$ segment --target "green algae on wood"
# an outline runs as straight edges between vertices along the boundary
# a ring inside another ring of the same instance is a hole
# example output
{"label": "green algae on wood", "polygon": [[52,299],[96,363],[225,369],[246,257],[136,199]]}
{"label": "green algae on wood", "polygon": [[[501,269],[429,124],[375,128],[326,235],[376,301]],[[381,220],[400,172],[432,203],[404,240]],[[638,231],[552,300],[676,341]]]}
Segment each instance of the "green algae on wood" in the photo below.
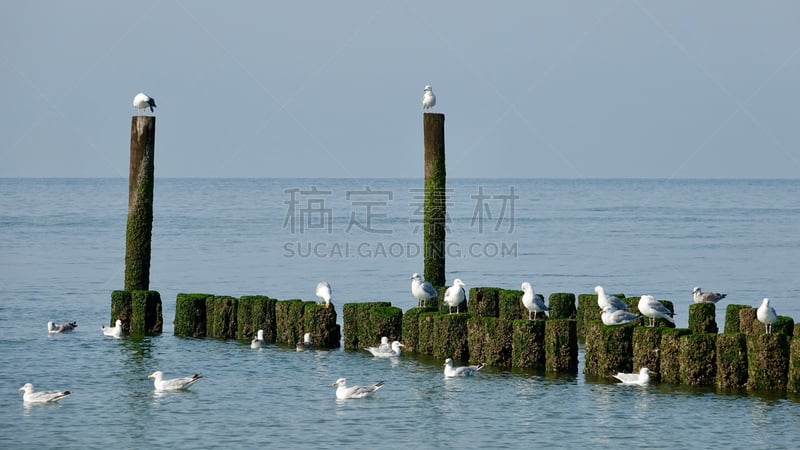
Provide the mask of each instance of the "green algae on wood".
{"label": "green algae on wood", "polygon": [[[523,292],[518,290],[508,290],[502,289],[499,293],[498,305],[499,312],[498,317],[501,319],[509,320],[528,319],[528,311],[523,305],[521,299],[523,295]],[[539,314],[537,318],[546,318],[546,314]]]}
{"label": "green algae on wood", "polygon": [[589,376],[608,377],[617,372],[633,372],[633,333],[634,327],[631,325],[607,326],[598,321],[593,321],[586,327],[585,346],[585,362],[584,373]]}
{"label": "green algae on wood", "polygon": [[434,316],[434,337],[432,357],[443,360],[449,357],[455,360],[468,360],[470,356],[468,346],[468,331],[467,323],[469,316],[465,314],[438,314]]}
{"label": "green algae on wood", "polygon": [[576,319],[577,313],[575,302],[575,295],[571,293],[553,293],[549,296],[548,305],[550,309],[549,316],[550,319]]}
{"label": "green algae on wood", "polygon": [[467,340],[469,355],[469,361],[474,364],[485,363],[491,366],[511,366],[513,343],[513,322],[506,320],[490,317],[470,317],[467,322]]}
{"label": "green algae on wood", "polygon": [[650,327],[636,326],[633,332],[633,351],[632,366],[634,372],[643,367],[647,367],[650,371],[650,376],[652,380],[659,381],[661,377],[660,372],[660,350],[662,327]]}
{"label": "green algae on wood", "polygon": [[724,333],[717,336],[717,362],[716,385],[718,389],[739,389],[745,387],[748,379],[748,360],[746,335],[742,333]]}
{"label": "green algae on wood", "polygon": [[680,357],[681,341],[682,337],[690,334],[690,330],[681,328],[661,328],[661,337],[659,366],[662,383],[681,384],[681,361]]}
{"label": "green algae on wood", "polygon": [[261,295],[253,295],[239,297],[237,308],[237,339],[244,341],[250,341],[255,337],[259,329],[264,330],[264,339],[265,343],[276,343],[276,324],[275,307],[277,300]]}
{"label": "green algae on wood", "polygon": [[276,343],[284,345],[294,345],[301,340],[303,333],[303,313],[306,302],[299,299],[292,299],[288,300],[280,300],[275,303],[276,329]]}
{"label": "green algae on wood", "polygon": [[222,339],[232,339],[236,338],[237,324],[237,299],[230,296],[213,296],[207,299],[206,314],[206,325],[207,337]]}
{"label": "green algae on wood", "polygon": [[680,338],[680,351],[679,355],[680,363],[680,377],[681,383],[694,386],[705,385],[714,385],[716,380],[716,344],[717,334],[689,334]]}
{"label": "green algae on wood", "polygon": [[423,113],[424,166],[424,213],[423,222],[424,256],[424,278],[435,286],[445,285],[446,234],[447,222],[446,208],[448,201],[446,186],[446,180],[444,114],[438,113]]}
{"label": "green algae on wood", "polygon": [[748,305],[733,304],[729,304],[726,308],[724,328],[724,334],[733,333],[747,332],[741,329],[740,328],[739,315],[739,311],[742,309],[752,308]]}
{"label": "green algae on wood", "polygon": [[111,293],[111,314],[109,326],[115,326],[115,320],[122,320],[123,332],[129,333],[131,323],[133,314],[132,299],[131,291],[116,290]]}
{"label": "green algae on wood", "polygon": [[340,347],[341,333],[340,327],[337,323],[337,315],[333,304],[327,306],[309,302],[304,303],[302,333],[311,333],[311,341],[314,346],[318,348],[331,349]]}
{"label": "green algae on wood", "polygon": [[132,335],[140,336],[145,335],[158,335],[162,333],[163,324],[162,311],[162,302],[159,292],[147,290],[136,290],[131,292],[131,301],[132,313],[128,331]]}
{"label": "green algae on wood", "polygon": [[200,293],[178,293],[176,300],[176,308],[174,324],[174,335],[181,337],[192,337],[201,338],[207,336],[207,322],[206,315],[207,299],[213,298],[213,295]]}
{"label": "green algae on wood", "polygon": [[531,321],[526,319],[522,319],[513,321],[512,367],[544,369],[546,361],[545,346],[545,320],[539,320]]}
{"label": "green algae on wood", "polygon": [[[477,317],[499,317],[499,298],[501,289],[489,287],[474,287],[469,290],[468,300],[470,305],[470,312]],[[449,307],[445,304],[442,312],[448,312]]]}
{"label": "green algae on wood", "polygon": [[[435,322],[437,317],[442,314],[438,312],[420,312],[419,316],[417,348],[416,351],[419,353],[432,356],[434,349],[434,343],[436,340],[436,331]],[[345,328],[345,337],[347,337],[347,333]]]}
{"label": "green algae on wood", "polygon": [[[347,303],[343,305],[343,320],[344,348],[348,350],[362,350],[366,347],[379,345],[381,336],[385,336],[391,340],[400,340],[402,329],[402,310],[399,314],[383,308],[392,308],[391,302],[363,302],[361,303]],[[373,316],[373,309],[382,309],[377,313]]]}
{"label": "green algae on wood", "polygon": [[435,312],[434,308],[424,307],[418,307],[416,308],[412,308],[404,312],[402,323],[402,341],[405,346],[405,351],[410,352],[419,352],[420,320],[420,314],[428,312]]}
{"label": "green algae on wood", "polygon": [[126,229],[125,264],[124,289],[128,291],[149,289],[149,273],[151,261],[151,245],[153,214],[154,156],[155,126],[157,119],[153,116],[133,116],[131,122],[128,211]]}
{"label": "green algae on wood", "polygon": [[796,332],[794,336],[791,340],[790,345],[789,365],[787,379],[787,391],[794,394],[800,393],[800,336]]}
{"label": "green algae on wood", "polygon": [[545,320],[545,343],[546,355],[545,370],[549,372],[566,373],[577,373],[578,369],[578,356],[577,327],[576,320],[572,319]]}
{"label": "green algae on wood", "polygon": [[693,334],[697,334],[718,333],[718,327],[716,321],[716,305],[712,303],[694,303],[689,306],[689,316],[688,320],[689,328]]}
{"label": "green algae on wood", "polygon": [[747,336],[748,377],[747,390],[783,390],[787,388],[787,381],[789,365],[789,339],[785,334],[775,333],[753,334]]}

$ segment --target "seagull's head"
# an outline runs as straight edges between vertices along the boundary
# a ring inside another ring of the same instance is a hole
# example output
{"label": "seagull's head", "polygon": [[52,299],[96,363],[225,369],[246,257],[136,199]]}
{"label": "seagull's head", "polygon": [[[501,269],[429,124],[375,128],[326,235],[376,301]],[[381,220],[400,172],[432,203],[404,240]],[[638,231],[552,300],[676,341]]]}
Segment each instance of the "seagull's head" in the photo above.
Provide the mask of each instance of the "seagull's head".
{"label": "seagull's head", "polygon": [[410,279],[414,280],[421,281],[421,276],[417,273],[412,274],[412,275]]}
{"label": "seagull's head", "polygon": [[119,327],[122,326],[122,321],[119,319],[118,318],[115,322],[115,326]]}
{"label": "seagull's head", "polygon": [[692,292],[694,293],[692,294],[696,294],[701,292],[701,288],[699,286],[695,286],[697,287],[694,287]]}
{"label": "seagull's head", "polygon": [[640,369],[640,375],[649,375],[650,373],[649,369],[645,367],[644,367]]}
{"label": "seagull's head", "polygon": [[444,363],[445,366],[449,366],[453,364],[453,360],[451,358],[447,358]]}
{"label": "seagull's head", "polygon": [[344,387],[346,384],[346,378],[338,378],[332,385],[332,386],[337,387]]}
{"label": "seagull's head", "polygon": [[454,280],[453,284],[456,285],[457,285],[462,287],[466,285],[458,278]]}
{"label": "seagull's head", "polygon": [[425,93],[426,92],[430,92],[432,89],[430,85],[426,85],[424,88]]}
{"label": "seagull's head", "polygon": [[26,384],[22,386],[19,390],[21,391],[25,391],[27,392],[33,390],[33,385],[30,383],[26,383]]}
{"label": "seagull's head", "polygon": [[531,290],[532,288],[531,284],[528,282],[523,282],[521,285],[521,290],[526,292]]}
{"label": "seagull's head", "polygon": [[155,371],[155,372],[147,376],[148,379],[158,379],[162,378],[163,374],[161,371]]}
{"label": "seagull's head", "polygon": [[597,294],[599,295],[604,293],[604,290],[602,286],[596,286],[594,289]]}

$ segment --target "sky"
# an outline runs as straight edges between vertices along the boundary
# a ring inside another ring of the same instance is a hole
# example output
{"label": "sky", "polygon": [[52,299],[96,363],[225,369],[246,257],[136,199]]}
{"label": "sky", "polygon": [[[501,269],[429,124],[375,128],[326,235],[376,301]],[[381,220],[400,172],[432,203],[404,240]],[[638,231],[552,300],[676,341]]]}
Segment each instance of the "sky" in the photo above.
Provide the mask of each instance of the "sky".
{"label": "sky", "polygon": [[511,2],[413,1],[305,2],[142,0],[136,2],[11,0],[3,3],[0,21],[0,76],[4,101],[0,131],[0,177],[127,177],[133,96],[142,91],[156,99],[156,177],[204,177],[417,178],[423,176],[422,87],[430,83],[438,99],[434,111],[445,114],[447,177],[474,178],[797,178],[800,168],[800,3],[793,1],[546,1]]}

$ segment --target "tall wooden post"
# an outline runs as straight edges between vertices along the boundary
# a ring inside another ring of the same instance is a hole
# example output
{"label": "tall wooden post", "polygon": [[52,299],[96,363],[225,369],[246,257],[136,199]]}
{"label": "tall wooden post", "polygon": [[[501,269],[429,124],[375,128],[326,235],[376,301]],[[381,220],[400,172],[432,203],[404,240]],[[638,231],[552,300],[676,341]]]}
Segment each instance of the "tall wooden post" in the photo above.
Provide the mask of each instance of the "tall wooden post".
{"label": "tall wooden post", "polygon": [[151,243],[153,212],[154,158],[155,126],[156,118],[152,116],[137,115],[132,117],[130,146],[129,199],[126,238],[125,275],[124,287],[125,291],[144,290],[149,290],[149,276],[151,253]]}
{"label": "tall wooden post", "polygon": [[424,205],[424,278],[435,286],[445,286],[446,226],[446,186],[444,114],[438,113],[423,113],[424,141],[425,182]]}

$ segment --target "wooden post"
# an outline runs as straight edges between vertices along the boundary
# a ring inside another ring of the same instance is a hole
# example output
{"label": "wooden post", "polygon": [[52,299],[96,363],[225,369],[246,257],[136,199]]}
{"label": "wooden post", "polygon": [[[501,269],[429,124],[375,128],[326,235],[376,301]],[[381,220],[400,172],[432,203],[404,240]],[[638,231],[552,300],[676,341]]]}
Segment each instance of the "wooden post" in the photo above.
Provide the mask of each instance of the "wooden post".
{"label": "wooden post", "polygon": [[126,240],[125,271],[124,291],[149,290],[149,275],[151,252],[151,243],[153,212],[154,156],[155,126],[155,116],[132,116],[130,148],[129,198]]}
{"label": "wooden post", "polygon": [[446,199],[447,201],[446,188],[445,146],[444,124],[445,116],[440,113],[423,113],[425,178],[424,197],[424,278],[434,286],[445,286]]}

